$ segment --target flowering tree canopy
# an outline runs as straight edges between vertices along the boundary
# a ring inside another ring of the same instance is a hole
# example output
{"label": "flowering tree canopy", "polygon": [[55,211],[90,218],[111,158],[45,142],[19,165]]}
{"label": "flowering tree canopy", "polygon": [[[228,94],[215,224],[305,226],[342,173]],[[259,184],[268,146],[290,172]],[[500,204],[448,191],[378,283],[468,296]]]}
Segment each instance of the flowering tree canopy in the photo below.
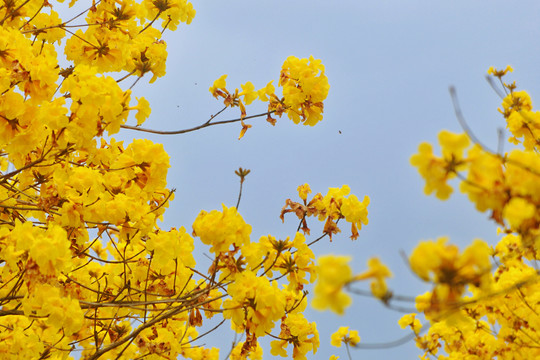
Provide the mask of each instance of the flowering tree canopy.
{"label": "flowering tree canopy", "polygon": [[[389,307],[404,299],[390,290],[385,280],[393,274],[377,257],[369,259],[365,272],[353,273],[349,257],[324,256],[316,260],[311,246],[344,230],[354,241],[368,221],[369,196],[356,197],[347,185],[312,195],[309,184],[298,186],[298,198],[285,200],[280,219],[297,223],[297,230],[284,240],[270,235],[255,239],[236,206],[200,212],[193,224],[163,230],[159,225],[175,193],[166,186],[169,157],[162,145],[141,138],[126,144],[112,137],[120,131],[158,132],[141,127],[152,111],[145,97],[133,99],[131,89],[139,80],[153,82],[166,74],[167,45],[162,35],[192,21],[196,11],[186,0],[93,0],[87,9],[67,20],[61,19],[53,4],[43,0],[5,1],[0,7],[0,359],[139,359],[219,359],[219,348],[199,345],[222,325],[244,336],[224,353],[231,359],[262,359],[261,338],[271,338],[270,355],[303,359],[316,353],[320,343],[316,324],[303,316],[309,301],[314,308],[343,314],[351,304],[356,283],[369,281],[369,294]],[[433,286],[431,291],[416,298],[417,313],[406,314],[398,324],[409,328],[424,357],[456,358],[533,358],[538,356],[536,266],[540,200],[539,119],[526,92],[502,81],[508,70],[488,70],[505,92],[501,110],[517,149],[503,154],[484,147],[469,130],[462,134],[440,132],[441,156],[435,156],[431,144],[421,144],[411,161],[426,181],[426,193],[445,200],[453,191],[447,180],[459,178],[462,190],[482,213],[488,210],[504,236],[495,248],[478,239],[462,251],[443,238],[420,243],[408,258],[411,271]],[[285,59],[280,73],[259,90],[250,81],[233,90],[227,84],[227,74],[217,79],[208,90],[225,107],[205,122],[193,128],[167,132],[179,134],[226,123],[240,123],[239,139],[253,126],[246,121],[259,116],[273,125],[284,115],[296,124],[313,126],[322,120],[329,85],[321,59],[289,57]],[[333,346],[361,347],[360,333],[342,326],[330,339]],[[196,237],[211,255],[211,266],[203,269],[193,257]],[[265,103],[266,113],[248,116],[247,107],[256,100]],[[238,107],[238,119],[217,121],[223,110]],[[314,221],[321,221],[323,233],[311,235],[310,225]],[[208,332],[200,329],[211,318],[219,324]],[[250,170],[239,168],[236,173],[242,185]],[[305,288],[315,282],[312,295]],[[127,124],[133,116],[137,125]]]}

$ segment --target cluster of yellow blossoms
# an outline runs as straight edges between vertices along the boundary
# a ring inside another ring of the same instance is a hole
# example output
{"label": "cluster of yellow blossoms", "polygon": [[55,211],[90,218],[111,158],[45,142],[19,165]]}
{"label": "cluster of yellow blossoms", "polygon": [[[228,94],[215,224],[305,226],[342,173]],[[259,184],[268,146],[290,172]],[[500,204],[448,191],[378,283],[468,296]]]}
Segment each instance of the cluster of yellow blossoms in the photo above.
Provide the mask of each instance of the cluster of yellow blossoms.
{"label": "cluster of yellow blossoms", "polygon": [[[515,146],[507,153],[496,152],[485,147],[472,133],[456,134],[442,130],[438,136],[442,155],[434,155],[432,144],[422,143],[411,161],[425,181],[425,194],[434,194],[441,200],[447,199],[453,191],[450,180],[459,180],[461,191],[466,194],[479,212],[488,212],[490,217],[499,227],[499,233],[503,235],[497,244],[491,246],[477,238],[461,252],[445,238],[420,242],[409,257],[409,266],[414,273],[431,287],[429,291],[415,298],[417,313],[406,314],[398,321],[401,327],[410,329],[412,338],[423,352],[421,359],[531,359],[540,357],[540,314],[538,261],[540,257],[540,161],[538,154],[540,139],[540,112],[534,111],[530,97],[525,91],[517,91],[515,83],[507,84],[502,79],[512,69],[508,66],[505,70],[489,69],[488,74],[499,80],[504,92],[500,112],[506,120],[507,128],[512,135],[507,140]],[[384,280],[391,273],[376,259],[371,259],[370,269],[365,273],[354,276],[348,264],[350,257],[327,257],[319,258],[318,282],[315,288],[314,306],[321,308],[329,308],[341,314],[352,301],[345,292],[355,280],[372,279],[372,294],[390,308],[397,301],[410,301],[410,297],[396,295],[386,288]],[[332,337],[333,346],[361,347],[357,333],[342,326]]]}
{"label": "cluster of yellow blossoms", "polygon": [[[87,10],[67,21],[60,18],[56,3],[39,0],[1,2],[0,16],[0,358],[18,359],[99,359],[177,359],[219,359],[219,349],[200,346],[210,336],[199,328],[214,326],[206,320],[218,317],[245,336],[229,350],[231,359],[261,359],[262,351],[258,338],[272,335],[271,354],[303,360],[309,352],[315,353],[320,345],[317,327],[302,315],[308,303],[306,286],[316,280],[318,266],[304,234],[296,232],[292,239],[279,240],[269,235],[252,242],[251,229],[234,207],[200,213],[189,232],[183,227],[164,230],[157,226],[175,193],[166,186],[169,157],[160,144],[138,139],[126,144],[109,137],[121,130],[132,116],[140,127],[150,114],[150,104],[142,97],[133,101],[130,87],[148,73],[150,84],[166,73],[167,44],[162,34],[194,19],[195,11],[187,0],[106,0],[86,2]],[[250,82],[242,85],[242,91],[227,92],[224,75],[210,89],[214,96],[223,98],[226,107],[241,107],[242,135],[247,131],[245,106],[257,99],[268,103],[267,121],[276,123],[272,116],[286,114],[293,122],[312,126],[322,119],[323,103],[330,89],[320,60],[289,57],[284,64],[278,81],[283,93],[278,96],[271,82],[257,92]],[[306,203],[306,184],[300,193],[308,212],[326,223],[323,236],[338,233],[337,221],[344,219],[351,224],[353,239],[367,222],[367,196],[362,203],[343,186]],[[196,268],[193,237],[199,237],[214,257],[209,270]]]}
{"label": "cluster of yellow blossoms", "polygon": [[351,239],[356,240],[359,234],[358,231],[364,225],[368,224],[368,214],[367,207],[370,202],[370,198],[366,195],[361,203],[354,194],[349,195],[350,189],[348,185],[344,185],[340,188],[330,188],[327,194],[323,197],[320,193],[316,194],[308,203],[307,197],[311,190],[307,183],[298,187],[299,196],[304,203],[293,202],[288,198],[280,216],[283,221],[285,213],[294,212],[301,221],[301,228],[305,234],[310,234],[310,230],[307,224],[307,217],[315,216],[321,221],[325,222],[323,231],[332,241],[332,235],[341,232],[337,224],[339,220],[344,219],[351,224]]}
{"label": "cluster of yellow blossoms", "polygon": [[282,67],[279,84],[283,89],[283,97],[279,98],[275,93],[275,87],[272,80],[263,88],[256,90],[251,82],[241,85],[242,91],[236,90],[232,93],[226,89],[226,74],[217,79],[209,90],[215,98],[223,98],[225,107],[240,107],[242,128],[239,138],[242,138],[251,125],[244,124],[243,120],[246,116],[245,106],[250,104],[257,99],[268,103],[267,121],[275,126],[276,120],[270,115],[274,114],[281,117],[284,112],[296,124],[301,123],[312,126],[322,120],[323,102],[326,98],[330,87],[325,73],[325,69],[320,60],[315,59],[311,55],[309,59],[301,59],[291,56],[286,59]]}
{"label": "cluster of yellow blossoms", "polygon": [[538,154],[540,139],[540,112],[534,111],[530,97],[525,91],[517,91],[515,83],[507,84],[502,79],[512,69],[508,67],[504,70],[489,69],[488,73],[499,81],[505,93],[500,111],[506,120],[507,128],[511,134],[508,140],[516,146],[507,153],[494,152],[478,142],[472,133],[456,134],[445,131],[438,134],[443,156],[434,155],[430,144],[424,143],[419,146],[419,152],[410,159],[426,182],[425,194],[434,192],[439,199],[447,199],[453,190],[448,181],[453,178],[459,179],[461,191],[466,194],[480,212],[488,212],[491,219],[497,224],[503,236],[494,247],[481,240],[476,240],[460,254],[456,246],[447,244],[447,238],[420,243],[410,257],[410,268],[422,279],[432,284],[432,290],[416,298],[416,307],[430,323],[424,335],[419,321],[414,314],[405,315],[400,322],[401,327],[410,327],[416,338],[416,345],[425,352],[423,358],[437,357],[443,359],[530,359],[539,357],[540,310],[537,262],[540,258],[540,161]]}
{"label": "cluster of yellow blossoms", "polygon": [[[278,239],[269,234],[252,241],[251,228],[233,206],[200,213],[189,232],[184,226],[163,231],[158,225],[175,193],[165,183],[170,161],[162,146],[147,140],[135,140],[126,145],[112,138],[133,115],[140,127],[150,114],[150,104],[142,97],[132,101],[131,90],[122,87],[128,78],[136,82],[149,73],[151,82],[165,75],[167,53],[163,33],[192,20],[196,12],[187,0],[93,0],[84,13],[67,21],[61,20],[52,3],[40,0],[4,1],[0,8],[0,359],[68,359],[75,355],[82,359],[173,359],[180,356],[196,360],[219,358],[219,349],[199,346],[212,331],[199,331],[217,317],[244,337],[229,350],[231,359],[261,359],[263,350],[257,339],[271,335],[271,355],[301,359],[318,350],[320,341],[316,325],[303,316],[308,300],[308,285],[318,280],[314,288],[313,307],[342,314],[352,301],[346,291],[358,282],[370,280],[370,294],[389,306],[396,298],[385,283],[392,272],[376,258],[369,259],[365,272],[353,274],[348,257],[330,256],[316,260],[310,245],[340,233],[341,220],[350,224],[350,239],[357,239],[362,226],[368,224],[369,196],[360,201],[346,185],[309,198],[311,190],[307,184],[298,187],[300,201],[286,200],[280,218],[292,211],[300,221],[292,238]],[[426,182],[425,192],[446,200],[453,190],[448,181],[455,178],[478,210],[489,214],[505,235],[494,248],[479,239],[461,252],[444,238],[421,243],[410,256],[410,268],[433,288],[416,299],[416,307],[430,325],[423,328],[417,314],[406,314],[398,324],[410,328],[426,359],[431,356],[453,359],[539,358],[540,325],[536,262],[540,255],[540,158],[540,113],[534,111],[528,94],[501,80],[509,70],[489,70],[500,81],[506,93],[500,111],[506,120],[516,149],[504,154],[493,152],[478,143],[471,144],[470,135],[440,132],[441,156],[435,156],[431,144],[422,144],[411,160]],[[320,60],[289,57],[282,66],[278,84],[283,93],[279,97],[272,82],[257,91],[249,81],[233,92],[226,90],[226,75],[216,80],[209,91],[227,107],[240,107],[241,138],[248,129],[246,107],[257,99],[268,103],[267,120],[273,124],[284,113],[294,122],[312,126],[321,120],[329,85]],[[196,268],[193,237],[198,237],[213,256],[209,269]],[[342,327],[332,337],[332,345],[359,346],[359,333]],[[309,217],[315,217],[324,224],[321,237],[307,243]],[[56,53],[65,39],[64,58]],[[199,128],[212,125],[211,119]]]}

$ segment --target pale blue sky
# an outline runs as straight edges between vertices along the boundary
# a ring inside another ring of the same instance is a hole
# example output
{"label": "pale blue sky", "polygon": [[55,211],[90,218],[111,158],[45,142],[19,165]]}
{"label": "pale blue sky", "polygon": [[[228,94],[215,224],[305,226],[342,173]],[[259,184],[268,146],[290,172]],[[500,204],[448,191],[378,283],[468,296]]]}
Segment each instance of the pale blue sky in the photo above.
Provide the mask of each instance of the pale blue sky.
{"label": "pale blue sky", "polygon": [[[419,143],[426,140],[433,142],[441,129],[459,130],[448,93],[448,85],[456,85],[464,113],[472,129],[485,143],[496,146],[498,128],[504,126],[502,118],[497,112],[500,100],[484,79],[489,66],[503,67],[510,63],[515,70],[508,80],[516,79],[519,87],[529,90],[534,100],[540,98],[540,54],[536,48],[540,33],[538,26],[539,2],[535,1],[356,1],[270,0],[248,1],[230,0],[226,1],[192,1],[198,13],[192,24],[165,35],[169,54],[167,76],[149,87],[143,81],[134,88],[135,96],[144,96],[150,101],[153,111],[145,126],[165,130],[188,128],[202,123],[223,106],[207,92],[213,81],[223,74],[228,74],[228,86],[233,89],[250,80],[258,88],[278,77],[282,63],[290,55],[321,58],[325,65],[331,88],[325,107],[324,120],[314,128],[299,126],[282,117],[274,128],[261,119],[250,122],[253,126],[242,140],[238,142],[239,124],[209,128],[193,133],[171,137],[148,136],[153,140],[163,142],[172,159],[168,186],[177,189],[176,197],[165,217],[165,226],[184,226],[189,229],[199,210],[221,209],[221,202],[232,207],[236,202],[239,181],[233,170],[241,166],[252,170],[246,181],[240,211],[245,220],[253,226],[252,241],[268,233],[280,238],[294,235],[297,222],[291,215],[283,225],[278,216],[286,198],[296,196],[296,186],[308,182],[315,192],[326,193],[328,188],[348,184],[357,197],[370,196],[369,225],[362,230],[358,241],[350,242],[347,230],[330,243],[326,239],[313,247],[317,254],[348,254],[354,257],[354,270],[362,271],[368,258],[378,254],[396,275],[389,284],[397,293],[412,295],[428,290],[407,269],[399,254],[400,249],[409,253],[419,240],[448,235],[452,241],[464,245],[477,236],[493,243],[496,228],[459,193],[444,203],[423,194],[423,181],[408,162]],[[329,336],[341,325],[357,329],[364,343],[391,341],[407,334],[396,323],[402,314],[391,312],[372,299],[354,298],[354,304],[343,317],[312,311],[308,312],[309,319],[317,322],[321,337],[321,349],[312,359],[327,359],[332,353],[347,359],[346,350],[331,348]],[[421,353],[410,343],[398,348],[381,350],[352,350],[353,359],[412,359]],[[227,347],[233,339],[232,331],[221,330],[205,342]],[[222,120],[237,117],[239,112],[233,110],[221,116]],[[248,115],[265,109],[248,106]],[[125,132],[125,136],[143,136],[138,133]],[[202,269],[208,266],[200,256]],[[223,347],[222,359],[228,351]]]}

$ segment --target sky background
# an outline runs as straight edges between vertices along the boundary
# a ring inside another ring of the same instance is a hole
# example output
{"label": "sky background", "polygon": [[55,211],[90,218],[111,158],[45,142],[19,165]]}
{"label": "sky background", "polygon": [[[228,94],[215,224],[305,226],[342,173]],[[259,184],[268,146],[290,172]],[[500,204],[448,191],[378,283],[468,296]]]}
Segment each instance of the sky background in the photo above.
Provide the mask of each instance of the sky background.
{"label": "sky background", "polygon": [[[369,225],[363,228],[358,239],[351,242],[347,228],[330,243],[326,238],[312,247],[316,254],[352,255],[355,272],[364,271],[368,257],[379,256],[395,273],[388,286],[398,294],[417,295],[430,289],[410,272],[400,255],[400,250],[409,253],[419,241],[445,236],[462,247],[478,237],[492,244],[497,240],[496,227],[458,192],[445,203],[423,194],[424,182],[408,161],[422,141],[436,142],[439,130],[460,131],[448,92],[449,85],[455,85],[467,123],[481,140],[492,147],[497,146],[497,129],[505,126],[498,110],[500,100],[484,79],[489,66],[503,68],[510,63],[515,70],[507,80],[516,80],[519,88],[529,90],[534,102],[540,95],[540,53],[536,50],[540,32],[538,25],[539,1],[360,1],[269,0],[249,1],[230,0],[226,1],[193,1],[197,14],[192,24],[165,34],[169,55],[166,77],[149,86],[142,80],[134,89],[134,95],[147,97],[153,113],[144,125],[153,129],[170,130],[187,128],[201,124],[222,107],[222,103],[211,96],[208,89],[219,76],[228,73],[227,84],[231,90],[250,80],[259,89],[272,79],[277,84],[282,63],[288,56],[307,57],[311,55],[322,60],[331,86],[322,122],[313,127],[295,125],[284,117],[273,127],[262,118],[250,122],[253,126],[242,140],[237,140],[240,124],[218,126],[183,135],[169,136],[149,136],[127,130],[118,138],[145,137],[163,143],[172,160],[168,178],[169,188],[177,188],[176,197],[166,214],[163,228],[185,226],[188,230],[200,210],[221,209],[221,204],[235,206],[240,182],[234,172],[239,167],[252,169],[245,182],[240,212],[252,228],[252,241],[268,233],[278,238],[293,237],[298,221],[290,214],[283,225],[278,215],[287,198],[297,199],[296,187],[307,182],[315,193],[348,184],[357,197],[370,196]],[[344,316],[308,310],[307,319],[317,322],[321,343],[319,353],[308,358],[327,359],[332,353],[347,359],[345,348],[330,347],[330,335],[343,325],[358,330],[363,343],[393,341],[409,333],[396,324],[402,314],[387,309],[375,300],[356,297]],[[415,359],[420,352],[411,342],[396,348],[377,350],[352,350],[352,359]],[[234,335],[227,329],[221,329],[205,343],[222,347],[221,358],[225,356]],[[220,115],[221,120],[239,117],[237,108]],[[200,251],[199,269],[207,269],[209,262]],[[248,106],[248,115],[264,111],[264,106]],[[313,235],[318,236],[316,221],[311,220]],[[272,357],[267,347],[265,359]]]}

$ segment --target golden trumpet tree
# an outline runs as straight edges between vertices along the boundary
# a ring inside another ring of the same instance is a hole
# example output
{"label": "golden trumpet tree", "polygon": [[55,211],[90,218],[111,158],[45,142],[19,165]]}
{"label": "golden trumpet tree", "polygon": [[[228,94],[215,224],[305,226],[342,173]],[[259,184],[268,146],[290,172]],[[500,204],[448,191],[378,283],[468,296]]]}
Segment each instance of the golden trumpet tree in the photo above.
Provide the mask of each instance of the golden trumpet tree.
{"label": "golden trumpet tree", "polygon": [[[113,137],[121,131],[180,134],[226,123],[240,123],[239,139],[250,130],[249,118],[262,117],[273,125],[284,115],[296,124],[313,126],[321,121],[329,84],[320,59],[287,57],[277,77],[258,90],[250,81],[232,90],[224,74],[209,87],[210,94],[224,104],[224,109],[193,128],[167,132],[149,130],[142,126],[150,114],[150,104],[143,97],[132,99],[132,86],[150,77],[150,84],[166,74],[167,44],[162,35],[192,21],[196,11],[186,0],[93,0],[84,11],[62,20],[54,3],[41,0],[5,0],[0,9],[0,358],[13,359],[176,359],[219,359],[220,349],[199,345],[222,325],[242,335],[242,339],[220,354],[232,359],[260,359],[264,355],[259,339],[270,338],[270,355],[303,359],[316,353],[320,343],[316,324],[303,316],[309,300],[315,308],[343,314],[351,303],[349,292],[357,282],[370,281],[370,294],[389,307],[405,298],[392,293],[385,280],[393,274],[378,258],[369,259],[367,271],[356,274],[350,269],[348,257],[326,256],[316,260],[311,246],[324,237],[330,238],[344,229],[354,241],[368,221],[369,196],[359,199],[346,185],[313,195],[308,184],[298,186],[298,199],[286,199],[280,218],[298,221],[297,231],[284,240],[270,235],[255,239],[236,206],[200,212],[194,223],[163,230],[160,223],[175,193],[167,187],[169,156],[161,145],[142,138],[126,143]],[[507,121],[517,148],[506,155],[489,150],[470,134],[440,133],[442,156],[435,156],[429,144],[422,144],[411,160],[426,181],[426,192],[445,200],[452,191],[447,181],[455,176],[479,211],[489,211],[505,236],[494,249],[479,239],[462,251],[444,239],[420,243],[410,256],[410,268],[434,289],[416,298],[417,313],[404,315],[399,324],[409,328],[424,357],[457,358],[535,358],[537,350],[536,249],[538,226],[538,120],[527,94],[501,81],[507,71],[490,70],[505,92],[501,113]],[[361,333],[342,327],[330,338],[334,346],[361,347]],[[202,268],[193,257],[196,236],[211,255],[211,266]],[[238,119],[223,121],[217,119],[223,110],[238,107]],[[263,114],[248,115],[247,107],[257,100],[268,108]],[[311,236],[309,222],[315,218],[323,224],[322,234]],[[239,168],[237,172],[241,186],[250,170]],[[218,318],[217,327],[201,332],[203,325]],[[312,296],[305,289],[317,280]],[[126,123],[134,116],[136,125]]]}
{"label": "golden trumpet tree", "polygon": [[[196,12],[188,1],[160,0],[156,1],[95,1],[82,13],[64,22],[51,3],[40,1],[5,1],[0,8],[0,126],[1,158],[0,313],[0,355],[4,358],[65,358],[75,355],[85,359],[114,358],[166,358],[217,359],[220,350],[199,346],[197,341],[206,334],[198,332],[204,321],[217,315],[245,338],[231,350],[231,358],[260,357],[259,337],[274,336],[271,353],[302,358],[317,351],[319,340],[316,326],[302,315],[308,301],[303,287],[317,278],[314,255],[301,232],[281,241],[269,235],[255,242],[250,238],[251,228],[233,206],[201,213],[191,227],[164,230],[158,224],[174,195],[166,180],[170,160],[162,145],[146,140],[135,140],[127,144],[112,137],[123,128],[147,131],[140,127],[151,112],[145,98],[132,99],[130,87],[149,74],[151,83],[165,74],[167,49],[162,33],[192,20]],[[301,59],[291,56],[285,60],[277,81],[257,90],[249,81],[233,91],[227,88],[225,74],[210,87],[211,95],[223,101],[224,108],[239,107],[240,138],[248,131],[246,107],[255,100],[267,103],[268,111],[262,115],[273,124],[284,114],[294,122],[312,126],[322,119],[323,103],[329,89],[324,67],[317,58]],[[337,222],[344,218],[351,223],[353,238],[361,224],[367,222],[367,202],[348,195],[348,189],[331,189],[326,196],[318,194],[308,203],[303,195],[303,204],[290,202],[308,232],[305,216],[316,216],[325,223],[325,234],[330,236],[338,231]],[[198,268],[193,256],[195,237],[199,237],[214,257],[210,268]],[[187,132],[220,124],[214,117],[197,127],[177,132]],[[242,183],[249,170],[240,169],[236,172]],[[126,125],[131,112],[138,126]],[[302,187],[301,195],[310,192],[308,185]]]}

